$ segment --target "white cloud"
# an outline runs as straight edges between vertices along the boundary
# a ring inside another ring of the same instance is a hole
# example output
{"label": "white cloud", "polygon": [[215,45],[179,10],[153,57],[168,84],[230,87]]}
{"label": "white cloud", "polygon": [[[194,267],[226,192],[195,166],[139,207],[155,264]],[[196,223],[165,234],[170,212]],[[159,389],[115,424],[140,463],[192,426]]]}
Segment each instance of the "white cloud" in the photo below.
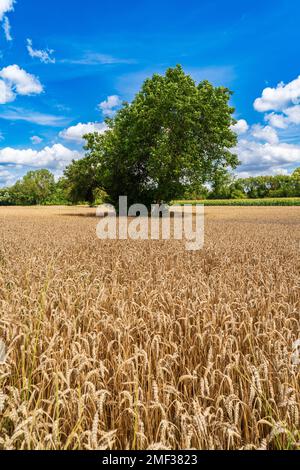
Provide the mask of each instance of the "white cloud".
{"label": "white cloud", "polygon": [[286,117],[282,114],[272,113],[265,115],[265,121],[269,122],[270,125],[276,128],[283,129],[287,128],[288,125],[286,121]]}
{"label": "white cloud", "polygon": [[275,175],[285,175],[285,176],[289,174],[289,171],[287,169],[283,168],[274,168],[272,172]]}
{"label": "white cloud", "polygon": [[114,95],[110,96],[108,96],[107,100],[104,101],[99,104],[99,109],[102,111],[103,115],[111,117],[112,116],[113,116],[116,110],[114,109],[121,105],[122,102],[121,101],[119,97],[120,96]]}
{"label": "white cloud", "polygon": [[39,94],[43,92],[43,87],[38,78],[28,73],[17,65],[11,65],[0,70],[0,104],[4,104],[12,102],[16,99],[17,95],[32,95]]}
{"label": "white cloud", "polygon": [[5,104],[14,101],[16,97],[16,95],[12,90],[12,89],[5,81],[1,80],[0,81],[0,104]]}
{"label": "white cloud", "polygon": [[102,65],[123,64],[131,64],[135,61],[128,59],[121,59],[108,55],[95,52],[86,52],[83,56],[76,59],[64,59],[60,62],[73,65]]}
{"label": "white cloud", "polygon": [[0,168],[0,186],[7,186],[11,184],[15,181],[15,176],[10,172],[6,170],[1,170]]}
{"label": "white cloud", "polygon": [[7,147],[0,150],[0,164],[11,164],[27,166],[38,168],[51,168],[62,169],[74,159],[78,159],[81,155],[79,152],[73,151],[60,144],[56,144],[51,147],[46,147],[39,151],[30,148],[26,149],[18,149]]}
{"label": "white cloud", "polygon": [[4,31],[5,35],[7,41],[12,41],[11,31],[11,27],[10,22],[8,18],[9,17],[4,17],[3,26]]}
{"label": "white cloud", "polygon": [[290,104],[294,105],[299,104],[300,100],[300,75],[298,78],[285,85],[283,82],[279,83],[276,88],[271,88],[269,87],[264,89],[261,97],[256,99],[254,103],[254,107],[257,111],[261,112],[274,111],[280,111],[286,108]]}
{"label": "white cloud", "polygon": [[36,145],[40,144],[43,140],[43,139],[38,136],[32,136],[30,139],[33,144]]}
{"label": "white cloud", "polygon": [[241,167],[239,168],[239,172],[247,171],[250,172],[262,173],[263,171],[269,174],[273,173],[280,168],[284,168],[296,164],[300,161],[300,146],[291,144],[281,143],[272,144],[270,143],[263,143],[244,139],[239,142],[236,150],[241,161]]}
{"label": "white cloud", "polygon": [[90,133],[98,132],[99,133],[104,133],[107,129],[107,127],[105,123],[94,123],[90,122],[85,124],[81,123],[64,130],[60,132],[59,136],[66,140],[72,141],[76,142],[81,143],[84,135]]}
{"label": "white cloud", "polygon": [[254,138],[267,142],[271,144],[275,144],[279,142],[279,139],[276,131],[270,126],[266,126],[264,127],[259,124],[255,124],[257,125],[252,126],[251,133]]}
{"label": "white cloud", "polygon": [[50,49],[43,50],[33,49],[33,44],[31,39],[27,39],[27,49],[30,56],[30,57],[34,58],[38,58],[41,62],[46,64],[50,63],[54,64],[56,61],[54,57],[52,57],[54,50]]}
{"label": "white cloud", "polygon": [[[8,109],[6,109],[2,112],[0,112],[0,118],[11,121],[24,121],[43,126],[58,127],[66,126],[71,121],[64,116],[59,116],[41,113],[17,107],[11,107]],[[0,88],[1,91],[1,85]]]}
{"label": "white cloud", "polygon": [[231,128],[235,133],[239,135],[247,132],[249,128],[247,121],[243,119],[239,119],[236,124],[232,126],[231,127]]}
{"label": "white cloud", "polygon": [[7,177],[11,174],[7,171],[5,170],[0,170],[0,179],[5,178],[3,177]]}
{"label": "white cloud", "polygon": [[8,12],[13,10],[13,6],[15,2],[15,0],[0,0],[0,21],[2,21],[5,14]]}
{"label": "white cloud", "polygon": [[289,168],[290,169],[277,167],[278,168],[270,168],[266,170],[260,168],[259,167],[257,171],[253,170],[249,171],[242,171],[238,172],[238,177],[241,178],[246,178],[256,176],[269,176],[284,175],[288,175],[293,172],[293,167],[289,167]]}
{"label": "white cloud", "polygon": [[[280,82],[275,88],[267,88],[263,90],[261,97],[255,100],[254,107],[256,110],[264,113],[264,119],[268,125],[255,124],[247,128],[238,122],[237,126],[245,135],[239,141],[235,151],[238,155],[242,165],[236,170],[240,176],[244,175],[285,174],[292,171],[295,165],[299,165],[300,157],[299,126],[300,124],[300,76],[286,85]],[[278,128],[281,132],[277,133]]]}
{"label": "white cloud", "polygon": [[0,22],[3,22],[2,26],[3,26],[4,31],[7,42],[12,40],[11,32],[11,28],[9,20],[7,16],[5,16],[6,14],[14,9],[14,6],[15,0],[0,0]]}
{"label": "white cloud", "polygon": [[290,124],[299,125],[300,123],[300,105],[296,105],[290,107],[283,110],[281,114],[274,113],[266,114],[265,119],[267,121],[274,127],[282,129],[286,129]]}
{"label": "white cloud", "polygon": [[28,95],[39,94],[43,92],[43,87],[38,78],[33,75],[28,73],[17,65],[12,65],[2,69],[0,72],[0,78],[2,78],[8,86],[10,86],[17,94],[22,95]]}
{"label": "white cloud", "polygon": [[295,106],[285,109],[284,112],[287,117],[288,123],[296,124],[300,124],[300,105],[295,105]]}

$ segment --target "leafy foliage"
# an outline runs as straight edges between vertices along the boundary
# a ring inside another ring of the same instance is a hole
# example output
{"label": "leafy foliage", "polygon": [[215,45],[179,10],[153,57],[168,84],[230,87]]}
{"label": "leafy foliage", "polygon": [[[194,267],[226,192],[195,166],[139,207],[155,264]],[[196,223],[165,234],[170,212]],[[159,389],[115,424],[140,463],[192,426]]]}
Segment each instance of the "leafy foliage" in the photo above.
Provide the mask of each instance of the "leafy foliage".
{"label": "leafy foliage", "polygon": [[32,205],[43,204],[52,193],[53,193],[55,184],[54,177],[52,173],[48,170],[42,169],[43,170],[31,171],[29,172],[9,190],[10,195],[12,200],[16,204],[25,205]]}
{"label": "leafy foliage", "polygon": [[29,171],[23,178],[10,188],[5,188],[0,191],[0,205],[33,205],[56,204],[68,204],[68,195],[62,179],[57,184],[55,181],[54,176],[48,169],[40,169],[42,170]]}
{"label": "leafy foliage", "polygon": [[230,126],[235,122],[232,117],[233,110],[228,103],[232,93],[225,87],[216,88],[206,81],[196,85],[192,78],[184,73],[182,67],[178,66],[168,70],[164,76],[156,75],[145,81],[140,91],[131,104],[125,103],[113,119],[106,120],[110,129],[104,134],[90,134],[85,136],[87,155],[84,159],[74,163],[64,172],[72,188],[71,193],[74,200],[85,198],[91,200],[94,189],[99,187],[106,191],[113,203],[117,202],[120,195],[127,195],[129,203],[139,202],[148,205],[154,202],[167,202],[177,197],[182,197],[188,188],[214,180],[215,175],[220,169],[235,168],[238,163],[237,157],[228,150],[236,144],[236,136]]}
{"label": "leafy foliage", "polygon": [[292,175],[294,178],[299,179],[300,179],[300,167],[299,167],[295,169]]}
{"label": "leafy foliage", "polygon": [[282,175],[270,176],[262,176],[240,179],[233,183],[233,187],[241,191],[249,198],[281,197],[296,197],[300,196],[300,178],[293,175],[291,176]]}
{"label": "leafy foliage", "polygon": [[208,196],[211,199],[233,199],[248,198],[252,199],[263,198],[273,198],[296,197],[300,197],[300,176],[297,176],[297,170],[291,175],[260,176],[245,178],[235,178],[228,174],[219,173]]}
{"label": "leafy foliage", "polygon": [[[99,187],[98,170],[97,172],[98,165],[96,160],[93,155],[91,155],[77,161],[73,161],[71,165],[65,170],[65,187],[70,201],[74,203],[85,201],[91,203],[93,203],[95,199],[94,194]],[[100,135],[94,133],[90,138],[97,140]]]}

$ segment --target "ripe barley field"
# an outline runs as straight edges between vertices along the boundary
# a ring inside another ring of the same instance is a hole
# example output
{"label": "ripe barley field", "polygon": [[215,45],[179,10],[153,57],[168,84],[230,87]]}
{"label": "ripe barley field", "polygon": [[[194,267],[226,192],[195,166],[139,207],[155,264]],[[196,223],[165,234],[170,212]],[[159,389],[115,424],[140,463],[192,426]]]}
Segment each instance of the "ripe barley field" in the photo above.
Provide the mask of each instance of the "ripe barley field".
{"label": "ripe barley field", "polygon": [[188,253],[182,241],[101,241],[97,239],[95,211],[87,208],[0,208],[0,337],[7,350],[0,364],[0,449],[300,449],[300,367],[293,345],[300,337],[300,283],[299,279],[300,207],[206,207],[206,238],[204,250]]}

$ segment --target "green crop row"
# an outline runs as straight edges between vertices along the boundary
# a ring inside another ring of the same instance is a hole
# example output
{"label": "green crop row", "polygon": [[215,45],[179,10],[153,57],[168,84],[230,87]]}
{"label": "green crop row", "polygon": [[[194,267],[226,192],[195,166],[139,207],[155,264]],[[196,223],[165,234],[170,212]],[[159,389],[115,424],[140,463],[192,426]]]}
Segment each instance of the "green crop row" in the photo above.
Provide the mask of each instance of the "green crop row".
{"label": "green crop row", "polygon": [[186,200],[174,201],[173,205],[180,205],[182,206],[186,204],[196,205],[197,204],[203,204],[206,206],[300,206],[300,198],[265,198],[263,199],[228,199],[212,200],[214,199],[206,200]]}

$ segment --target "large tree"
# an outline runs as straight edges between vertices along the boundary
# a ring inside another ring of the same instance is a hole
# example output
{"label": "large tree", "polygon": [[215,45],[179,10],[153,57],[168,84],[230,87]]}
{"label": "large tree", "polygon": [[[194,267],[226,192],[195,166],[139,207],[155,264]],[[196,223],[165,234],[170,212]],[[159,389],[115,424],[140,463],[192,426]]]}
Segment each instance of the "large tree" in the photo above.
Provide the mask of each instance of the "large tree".
{"label": "large tree", "polygon": [[201,185],[208,182],[213,182],[216,175],[229,168],[235,168],[238,163],[237,156],[229,150],[236,145],[237,138],[231,127],[235,122],[232,116],[234,110],[229,104],[231,93],[227,88],[214,86],[207,81],[196,84],[190,76],[185,74],[180,65],[167,70],[164,76],[156,74],[151,78],[146,80],[131,104],[126,103],[116,114],[114,118],[107,121],[109,129],[104,135],[92,134],[85,136],[87,155],[81,164],[74,162],[66,172],[66,176],[74,175],[82,164],[85,175],[94,175],[88,180],[89,193],[94,187],[101,186],[108,194],[112,202],[117,203],[119,195],[128,195],[129,204],[139,202],[149,205],[154,202],[167,202],[183,196],[189,186]]}
{"label": "large tree", "polygon": [[93,157],[89,156],[72,162],[72,164],[65,169],[65,177],[62,183],[64,186],[70,200],[75,203],[87,201],[86,202],[94,203],[94,192],[97,187],[101,186],[101,179],[99,179],[99,173],[97,170],[97,163]]}

